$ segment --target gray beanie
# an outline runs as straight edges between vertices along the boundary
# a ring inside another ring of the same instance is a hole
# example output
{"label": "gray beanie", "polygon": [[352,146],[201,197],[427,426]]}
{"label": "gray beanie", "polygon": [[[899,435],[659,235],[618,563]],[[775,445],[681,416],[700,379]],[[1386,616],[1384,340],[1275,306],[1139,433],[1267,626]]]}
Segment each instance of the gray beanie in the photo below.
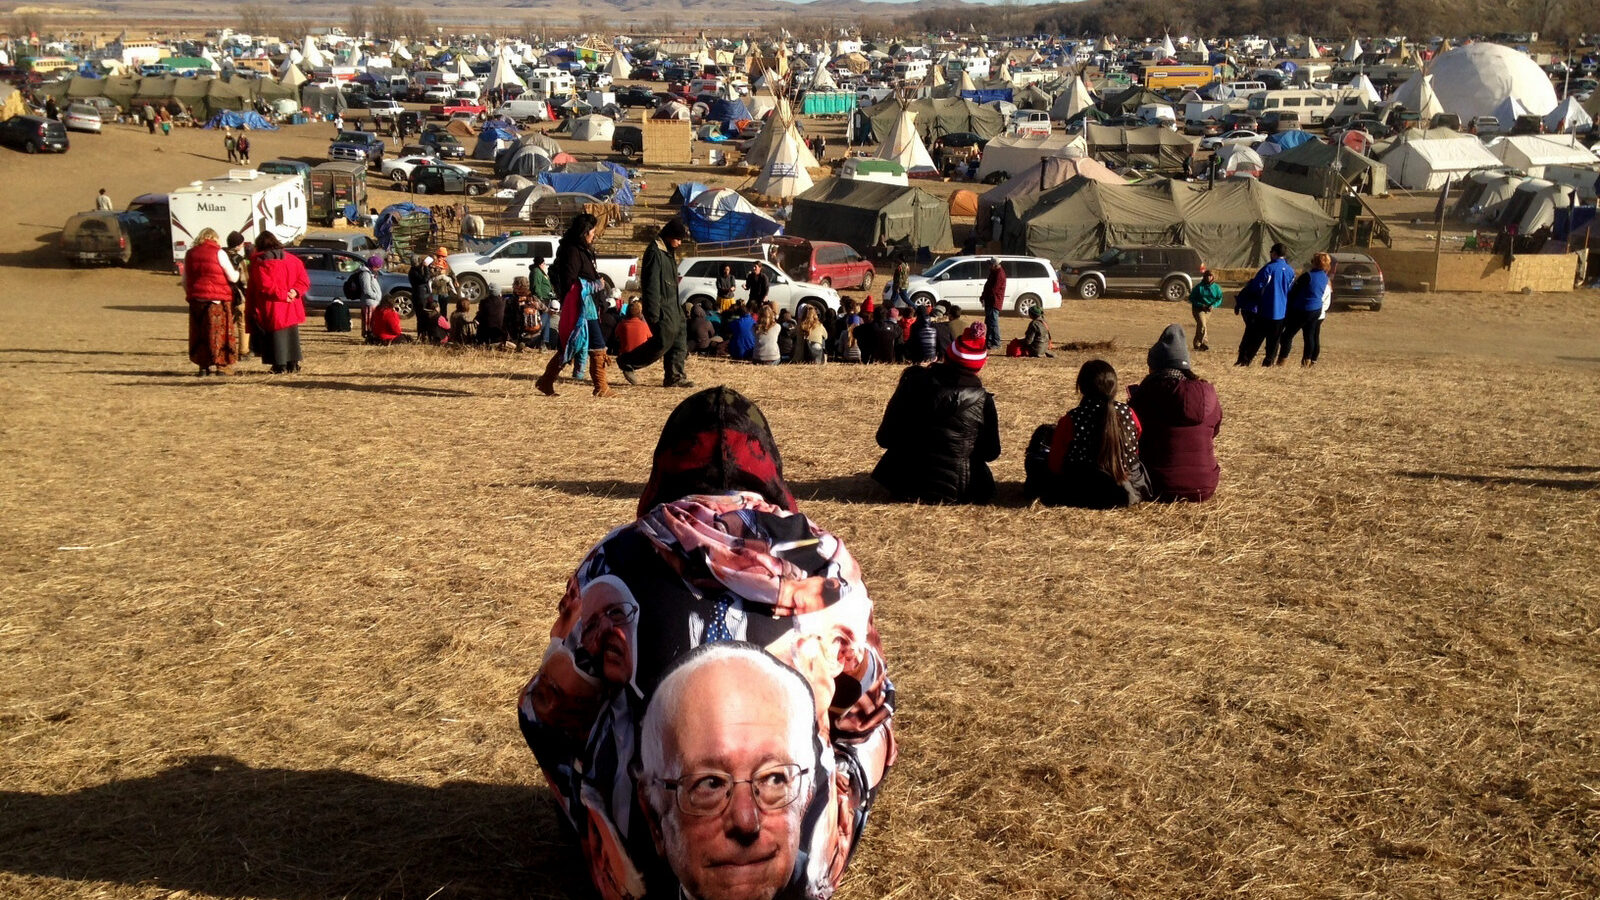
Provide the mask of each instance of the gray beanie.
{"label": "gray beanie", "polygon": [[1169,369],[1189,371],[1191,367],[1185,332],[1180,324],[1168,324],[1158,341],[1150,348],[1147,358],[1150,371]]}

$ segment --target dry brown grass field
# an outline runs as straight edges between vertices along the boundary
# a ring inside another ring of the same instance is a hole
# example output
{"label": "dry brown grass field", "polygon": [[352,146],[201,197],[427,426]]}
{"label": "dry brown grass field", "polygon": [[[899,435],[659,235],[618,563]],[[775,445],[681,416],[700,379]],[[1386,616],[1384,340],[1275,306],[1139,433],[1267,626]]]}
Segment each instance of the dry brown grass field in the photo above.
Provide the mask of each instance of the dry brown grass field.
{"label": "dry brown grass field", "polygon": [[[1213,351],[1196,359],[1223,399],[1223,486],[1214,503],[1102,512],[1026,507],[1021,501],[1022,443],[1071,405],[1080,352],[1045,361],[993,360],[984,372],[1003,419],[1000,502],[984,509],[891,505],[870,482],[874,429],[898,373],[893,367],[762,368],[691,360],[691,378],[744,390],[768,412],[803,510],[845,539],[865,569],[899,697],[900,766],[891,774],[840,898],[1596,897],[1599,893],[1600,549],[1600,306],[1584,293],[1528,296],[1394,295],[1383,312],[1330,315],[1316,370],[1228,367],[1240,326],[1220,315]],[[104,184],[117,202],[221,170],[216,135],[183,131],[166,140],[115,127],[58,158],[0,154],[8,191],[0,216],[0,872],[0,897],[51,898],[587,897],[586,876],[515,726],[513,699],[542,652],[564,578],[588,545],[631,515],[661,423],[682,394],[625,385],[606,403],[570,383],[552,400],[532,389],[544,356],[369,347],[308,325],[304,374],[196,379],[187,360],[180,286],[166,273],[62,268],[44,242]],[[1116,341],[1106,356],[1131,380],[1160,329],[1187,311],[1152,300],[1073,302],[1049,317],[1058,341]],[[256,157],[320,152],[327,128],[257,136]]]}

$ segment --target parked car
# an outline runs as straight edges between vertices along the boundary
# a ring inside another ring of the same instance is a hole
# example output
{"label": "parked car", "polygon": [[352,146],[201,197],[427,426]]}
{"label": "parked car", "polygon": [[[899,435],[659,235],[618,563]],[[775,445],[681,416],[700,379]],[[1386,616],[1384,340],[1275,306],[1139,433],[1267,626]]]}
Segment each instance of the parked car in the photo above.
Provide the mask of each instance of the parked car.
{"label": "parked car", "polygon": [[368,109],[373,119],[397,117],[405,111],[401,104],[391,99],[375,99],[369,103]]}
{"label": "parked car", "polygon": [[1237,129],[1213,136],[1204,137],[1200,143],[1200,149],[1205,150],[1215,150],[1224,145],[1235,145],[1240,144],[1251,147],[1257,146],[1266,139],[1266,135],[1253,130]]}
{"label": "parked car", "polygon": [[1366,305],[1373,311],[1381,310],[1386,291],[1384,278],[1381,268],[1373,258],[1366,254],[1351,252],[1331,253],[1333,268],[1330,274],[1331,296],[1331,305],[1335,307],[1358,305]]}
{"label": "parked car", "polygon": [[628,87],[616,92],[616,101],[619,106],[627,108],[636,107],[654,108],[659,102],[656,93],[647,87]]}
{"label": "parked car", "polygon": [[1281,110],[1269,110],[1259,118],[1259,129],[1268,134],[1301,129],[1303,120],[1298,112]]}
{"label": "parked car", "polygon": [[643,145],[643,132],[641,127],[629,125],[617,125],[614,129],[611,148],[613,152],[620,154],[625,160],[633,160],[642,153]]}
{"label": "parked car", "polygon": [[1177,302],[1187,298],[1192,287],[1206,269],[1198,251],[1192,248],[1174,245],[1110,248],[1097,259],[1064,262],[1061,275],[1066,287],[1082,299],[1095,299],[1103,296],[1136,293],[1156,293],[1168,301]]}
{"label": "parked car", "polygon": [[355,254],[364,259],[373,255],[383,253],[381,246],[372,236],[362,232],[344,231],[310,232],[299,241],[301,247],[340,250]]}
{"label": "parked car", "polygon": [[101,96],[81,98],[73,102],[86,104],[94,107],[101,116],[102,122],[114,120],[121,114],[121,108],[109,98]]}
{"label": "parked car", "polygon": [[462,172],[455,166],[429,166],[414,168],[408,180],[408,188],[412,193],[423,194],[465,194],[471,196],[477,196],[487,193],[491,187],[490,181],[482,176]]}
{"label": "parked car", "polygon": [[964,148],[975,146],[982,148],[987,144],[988,140],[975,133],[969,132],[954,132],[940,136],[937,140],[943,147]]}
{"label": "parked car", "polygon": [[[366,265],[366,256],[350,252],[319,247],[296,246],[287,248],[287,252],[299,258],[307,270],[310,286],[304,301],[307,310],[323,310],[336,299],[344,300],[344,283],[354,271]],[[391,300],[402,319],[412,313],[412,296],[409,280],[404,274],[379,272],[379,280],[383,296]]]}
{"label": "parked car", "polygon": [[[447,262],[450,269],[456,276],[461,295],[476,303],[490,291],[501,293],[510,291],[514,278],[526,275],[535,258],[553,260],[560,239],[554,236],[515,235],[485,250],[474,250],[448,255]],[[627,291],[638,290],[638,256],[601,256],[597,258],[596,269],[608,286]]]}
{"label": "parked car", "polygon": [[1223,127],[1216,119],[1186,119],[1184,124],[1183,131],[1186,135],[1206,137],[1219,136]]}
{"label": "parked car", "polygon": [[1472,117],[1466,128],[1467,133],[1483,136],[1497,135],[1502,129],[1502,124],[1497,117],[1490,115]]}
{"label": "parked car", "polygon": [[744,285],[745,280],[755,267],[764,268],[770,285],[768,298],[779,311],[787,309],[798,316],[802,305],[815,305],[820,315],[824,308],[838,310],[840,302],[839,294],[831,287],[793,279],[772,263],[765,260],[739,257],[689,257],[679,262],[679,301],[700,303],[705,309],[715,308],[716,282],[723,265],[728,265],[736,281],[736,297],[741,301],[748,300],[748,292]]}
{"label": "parked car", "polygon": [[66,129],[61,122],[34,115],[19,115],[0,123],[0,144],[19,148],[30,154],[45,151],[66,153],[70,146]]}
{"label": "parked car", "polygon": [[784,271],[797,280],[811,282],[832,288],[870,290],[874,282],[876,272],[873,263],[864,258],[850,245],[831,241],[816,241],[790,236],[775,236],[762,240],[768,247],[767,258],[774,260]]}
{"label": "parked car", "polygon": [[60,248],[71,264],[106,263],[126,266],[136,261],[160,255],[171,249],[161,230],[142,213],[130,211],[117,212],[97,211],[76,214],[68,220],[61,233]]}
{"label": "parked car", "polygon": [[1241,111],[1234,111],[1225,115],[1221,121],[1223,131],[1236,130],[1256,130],[1259,125],[1256,116],[1252,113]]}
{"label": "parked car", "polygon": [[464,145],[457,139],[455,135],[445,131],[429,130],[420,135],[418,143],[431,149],[435,155],[442,159],[463,159],[467,155]]}
{"label": "parked car", "polygon": [[432,155],[409,155],[385,160],[380,166],[380,172],[397,184],[406,184],[415,170],[420,167],[433,166],[445,166],[455,169],[463,174],[471,174],[471,169],[458,164],[447,163]]}
{"label": "parked car", "polygon": [[101,133],[103,119],[98,110],[91,105],[75,102],[70,104],[60,113],[60,121],[66,129],[70,130],[94,133]]}
{"label": "parked car", "polygon": [[616,205],[584,192],[568,191],[544,195],[533,201],[522,218],[537,223],[552,231],[561,230],[575,215],[595,206],[604,206],[609,211],[603,216],[596,215],[606,220],[607,225],[619,224],[622,215]]}
{"label": "parked car", "polygon": [[930,303],[943,309],[958,308],[964,311],[981,312],[983,308],[980,298],[993,260],[998,259],[1007,275],[1005,307],[1024,317],[1033,306],[1049,309],[1061,307],[1061,284],[1054,267],[1048,260],[1034,257],[977,255],[949,257],[936,263],[919,275],[912,275],[908,287],[913,304]]}
{"label": "parked car", "polygon": [[169,195],[165,193],[153,193],[136,196],[128,205],[127,211],[141,213],[158,229],[162,242],[170,248],[171,220]]}
{"label": "parked car", "polygon": [[385,153],[385,142],[374,132],[345,131],[340,133],[330,144],[328,155],[330,159],[359,161],[374,164],[381,163]]}

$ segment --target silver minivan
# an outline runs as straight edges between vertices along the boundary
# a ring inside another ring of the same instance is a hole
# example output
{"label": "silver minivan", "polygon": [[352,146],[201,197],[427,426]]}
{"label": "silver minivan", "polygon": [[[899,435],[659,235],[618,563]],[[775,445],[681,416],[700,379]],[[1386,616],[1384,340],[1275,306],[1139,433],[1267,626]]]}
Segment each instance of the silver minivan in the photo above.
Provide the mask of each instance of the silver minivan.
{"label": "silver minivan", "polygon": [[506,117],[516,121],[545,121],[549,114],[549,108],[546,101],[533,99],[512,99],[504,102],[494,111],[493,115]]}

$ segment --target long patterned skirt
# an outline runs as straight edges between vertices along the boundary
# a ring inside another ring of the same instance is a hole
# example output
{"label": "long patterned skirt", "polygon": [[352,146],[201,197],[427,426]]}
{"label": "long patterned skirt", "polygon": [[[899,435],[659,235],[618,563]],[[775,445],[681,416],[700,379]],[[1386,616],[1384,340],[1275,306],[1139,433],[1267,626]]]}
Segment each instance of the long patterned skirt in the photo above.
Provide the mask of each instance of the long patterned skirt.
{"label": "long patterned skirt", "polygon": [[189,357],[194,364],[202,368],[228,368],[239,360],[238,336],[234,328],[234,318],[229,304],[225,302],[191,300],[189,316]]}

